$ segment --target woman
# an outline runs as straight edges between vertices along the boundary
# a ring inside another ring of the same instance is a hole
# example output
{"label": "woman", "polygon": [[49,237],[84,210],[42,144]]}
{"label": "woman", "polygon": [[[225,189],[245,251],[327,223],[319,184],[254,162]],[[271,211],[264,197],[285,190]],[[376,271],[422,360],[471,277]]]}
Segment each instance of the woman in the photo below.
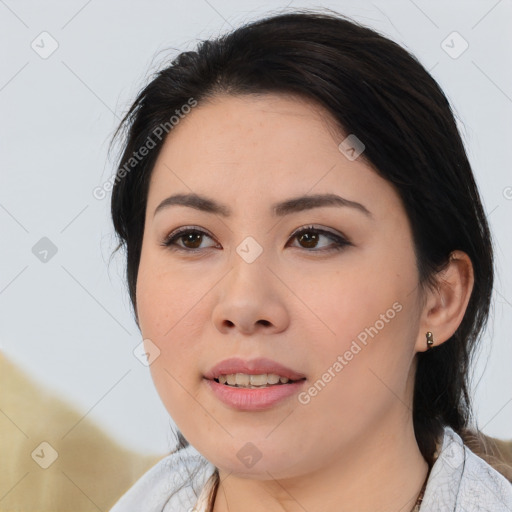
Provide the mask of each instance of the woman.
{"label": "woman", "polygon": [[128,131],[112,195],[112,220],[122,245],[126,247],[129,290],[156,388],[179,430],[179,449],[155,466],[116,504],[112,511],[211,510],[216,511],[367,511],[512,510],[512,488],[504,476],[465,446],[462,436],[472,420],[467,380],[469,363],[487,319],[493,282],[493,259],[490,233],[472,172],[448,102],[438,85],[413,56],[393,42],[337,14],[305,11],[272,16],[242,27],[221,38],[201,43],[197,51],[182,53],[143,90],[122,122]]}

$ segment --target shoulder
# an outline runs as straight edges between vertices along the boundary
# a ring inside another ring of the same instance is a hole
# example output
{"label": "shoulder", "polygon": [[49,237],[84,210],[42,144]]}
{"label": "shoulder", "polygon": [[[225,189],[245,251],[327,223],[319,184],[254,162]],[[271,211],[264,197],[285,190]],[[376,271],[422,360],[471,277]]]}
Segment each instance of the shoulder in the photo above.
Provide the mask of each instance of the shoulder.
{"label": "shoulder", "polygon": [[438,457],[432,468],[421,507],[421,512],[442,512],[446,511],[465,512],[512,512],[512,486],[508,480],[485,461],[470,450],[463,442],[460,436],[449,427],[445,427],[444,434]]}
{"label": "shoulder", "polygon": [[215,468],[195,449],[190,445],[185,448],[172,453],[161,460],[149,470],[118,500],[110,512],[131,512],[135,510],[139,512],[169,512],[189,510],[193,508],[202,490]]}

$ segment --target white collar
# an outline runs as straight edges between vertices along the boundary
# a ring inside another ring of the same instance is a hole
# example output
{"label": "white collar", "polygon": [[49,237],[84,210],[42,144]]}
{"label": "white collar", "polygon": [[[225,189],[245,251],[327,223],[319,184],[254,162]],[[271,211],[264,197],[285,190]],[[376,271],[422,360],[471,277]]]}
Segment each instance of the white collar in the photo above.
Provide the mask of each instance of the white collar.
{"label": "white collar", "polygon": [[475,512],[479,511],[500,512],[512,512],[512,486],[507,479],[469,449],[463,442],[460,436],[450,427],[445,427],[443,440],[440,453],[432,468],[419,512]]}

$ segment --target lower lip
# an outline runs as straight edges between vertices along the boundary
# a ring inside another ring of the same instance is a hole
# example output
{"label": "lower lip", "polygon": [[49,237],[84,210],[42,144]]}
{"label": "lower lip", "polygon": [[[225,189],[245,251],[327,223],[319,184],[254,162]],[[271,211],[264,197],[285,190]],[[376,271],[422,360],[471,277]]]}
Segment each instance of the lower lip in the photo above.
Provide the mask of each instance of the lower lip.
{"label": "lower lip", "polygon": [[266,388],[257,389],[241,388],[237,388],[218,383],[214,380],[204,379],[207,384],[220,401],[236,409],[249,411],[262,410],[272,407],[283,400],[297,393],[300,388],[304,385],[305,379],[291,383],[270,386]]}

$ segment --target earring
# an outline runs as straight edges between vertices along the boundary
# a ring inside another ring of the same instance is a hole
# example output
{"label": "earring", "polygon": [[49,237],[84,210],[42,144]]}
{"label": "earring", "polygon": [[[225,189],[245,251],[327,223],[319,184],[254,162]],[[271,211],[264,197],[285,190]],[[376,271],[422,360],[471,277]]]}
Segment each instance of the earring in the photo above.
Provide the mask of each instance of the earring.
{"label": "earring", "polygon": [[428,331],[426,334],[427,347],[427,351],[433,348],[434,344],[434,341],[432,332]]}

